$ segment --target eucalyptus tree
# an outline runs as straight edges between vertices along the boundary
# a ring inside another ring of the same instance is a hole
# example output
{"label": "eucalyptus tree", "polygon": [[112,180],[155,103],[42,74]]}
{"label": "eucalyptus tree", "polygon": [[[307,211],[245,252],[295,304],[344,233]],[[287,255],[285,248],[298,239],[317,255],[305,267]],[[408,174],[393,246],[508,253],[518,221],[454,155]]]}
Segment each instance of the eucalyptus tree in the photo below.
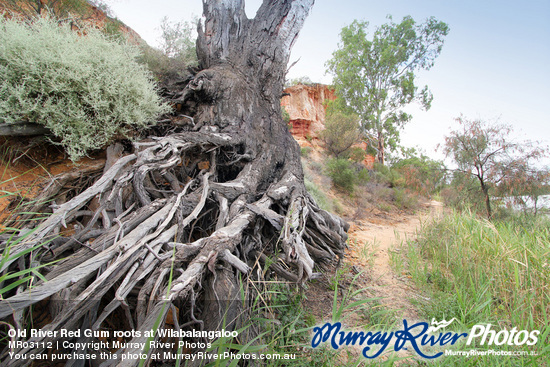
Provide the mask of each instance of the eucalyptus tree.
{"label": "eucalyptus tree", "polygon": [[368,22],[356,20],[342,29],[340,46],[333,54],[332,59],[327,62],[328,71],[334,75],[333,83],[338,95],[346,101],[347,106],[361,117],[364,130],[377,142],[378,160],[383,165],[386,145],[394,149],[399,141],[399,132],[403,125],[411,119],[411,115],[403,111],[403,107],[416,100],[424,109],[429,109],[433,97],[427,86],[418,91],[415,72],[423,69],[427,70],[431,68],[442,49],[444,38],[448,33],[449,29],[448,25],[432,17],[418,25],[410,16],[406,16],[400,23],[394,23],[389,16],[389,22],[376,28],[371,38],[368,34]]}

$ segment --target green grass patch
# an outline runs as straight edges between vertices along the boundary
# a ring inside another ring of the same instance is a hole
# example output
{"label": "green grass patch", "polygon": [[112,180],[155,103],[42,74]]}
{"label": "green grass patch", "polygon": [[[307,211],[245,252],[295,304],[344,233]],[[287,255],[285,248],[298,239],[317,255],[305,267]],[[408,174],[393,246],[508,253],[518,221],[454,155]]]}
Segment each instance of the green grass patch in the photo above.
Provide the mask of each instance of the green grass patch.
{"label": "green grass patch", "polygon": [[307,177],[304,179],[304,183],[307,190],[314,199],[317,204],[320,208],[330,212],[332,212],[335,210],[334,206],[332,202],[326,195],[315,183],[311,181]]}
{"label": "green grass patch", "polygon": [[[550,221],[546,218],[523,217],[523,219],[503,221],[493,223],[466,212],[461,213],[453,212],[439,221],[425,226],[416,242],[409,242],[406,255],[409,273],[417,285],[427,291],[429,301],[423,300],[418,302],[422,316],[427,320],[434,318],[438,320],[456,318],[465,331],[477,324],[493,324],[492,330],[510,329],[525,330],[540,330],[539,341],[535,346],[474,346],[480,349],[511,350],[527,350],[537,352],[538,356],[511,357],[485,356],[477,358],[449,357],[442,360],[444,365],[467,365],[504,366],[529,365],[538,366],[550,357]],[[473,349],[471,345],[463,349]]]}

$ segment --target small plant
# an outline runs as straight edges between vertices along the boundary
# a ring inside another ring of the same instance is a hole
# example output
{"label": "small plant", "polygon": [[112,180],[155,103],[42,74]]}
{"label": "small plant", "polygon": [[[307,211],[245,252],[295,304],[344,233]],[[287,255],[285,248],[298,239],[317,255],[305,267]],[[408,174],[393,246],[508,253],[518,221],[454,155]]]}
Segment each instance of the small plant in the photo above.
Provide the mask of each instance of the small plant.
{"label": "small plant", "polygon": [[[286,109],[285,106],[281,106],[281,113],[283,121],[288,125],[290,125],[290,115]],[[290,128],[289,129],[290,131]]]}
{"label": "small plant", "polygon": [[393,188],[394,199],[395,203],[398,208],[403,209],[415,209],[418,205],[418,198],[415,196],[408,193],[406,189],[398,188]]}
{"label": "small plant", "polygon": [[375,259],[375,255],[378,250],[378,245],[376,239],[371,243],[367,242],[366,241],[360,250],[360,254],[362,258],[366,261],[368,265],[372,267],[374,264]]}
{"label": "small plant", "polygon": [[[30,289],[40,282],[48,282],[43,273],[45,268],[55,263],[56,261],[44,264],[40,263],[40,259],[43,253],[43,248],[47,248],[54,237],[52,237],[45,241],[38,243],[33,246],[26,246],[28,241],[36,231],[36,228],[29,230],[22,230],[18,228],[4,227],[5,222],[0,225],[0,300],[8,298],[14,295],[18,292]],[[20,193],[9,192],[2,190],[1,192],[0,199],[16,199],[20,197]],[[7,346],[9,338],[2,331],[2,337],[0,337],[0,347],[3,348]],[[15,329],[15,323],[13,326],[7,318],[7,322],[0,322],[0,324],[11,329]],[[16,327],[27,328],[26,320]],[[2,186],[8,181],[2,181],[0,184]],[[21,204],[19,204],[17,209],[22,209]],[[37,213],[24,213],[27,214],[39,214]]]}
{"label": "small plant", "polygon": [[399,320],[397,316],[395,311],[390,309],[386,309],[381,301],[380,303],[381,298],[377,299],[372,299],[368,307],[363,308],[362,313],[368,324],[370,329],[374,329],[391,330],[395,327]]}
{"label": "small plant", "polygon": [[382,202],[380,203],[378,203],[378,208],[382,211],[387,212],[391,212],[392,210],[392,206],[386,203]]}
{"label": "small plant", "polygon": [[340,283],[345,277],[349,273],[349,269],[342,267],[336,273],[332,281],[331,287],[334,291],[332,310],[332,322],[342,321],[347,316],[349,311],[359,312],[369,307],[371,302],[381,299],[379,297],[363,298],[363,292],[367,289],[361,288],[357,288],[355,284],[361,273],[357,274],[350,280],[349,285],[346,286],[346,290],[341,290]]}
{"label": "small plant", "polygon": [[312,149],[313,148],[309,147],[305,146],[307,147],[301,147],[300,150],[301,156],[306,158],[310,156]]}
{"label": "small plant", "polygon": [[379,163],[374,163],[374,170],[375,172],[374,177],[377,182],[390,187],[403,187],[405,184],[404,178],[402,176],[398,171],[387,166],[383,165]]}
{"label": "small plant", "polygon": [[351,164],[351,162],[346,159],[333,158],[328,160],[326,166],[326,170],[328,175],[332,180],[335,186],[350,194],[354,192],[356,179],[356,174]]}
{"label": "small plant", "polygon": [[[31,287],[36,282],[35,279],[46,281],[46,280],[39,270],[47,265],[41,265],[34,260],[32,254],[34,252],[51,241],[51,239],[45,243],[38,244],[26,250],[17,252],[12,250],[24,242],[26,238],[32,235],[33,231],[29,231],[21,235],[16,236],[20,231],[13,228],[6,228],[0,232],[0,236],[8,236],[0,258],[0,284],[2,285],[0,289],[0,298],[6,298],[6,293],[11,291],[20,286],[27,288]],[[29,268],[14,272],[8,270],[9,265],[21,258],[24,258],[29,255],[31,259],[30,263],[34,265]]]}
{"label": "small plant", "polygon": [[357,163],[359,163],[363,162],[366,156],[366,151],[364,150],[360,147],[351,147],[349,153],[349,158],[353,161]]}
{"label": "small plant", "polygon": [[357,178],[358,184],[362,185],[366,185],[371,179],[371,175],[368,169],[364,168],[362,168],[357,174]]}
{"label": "small plant", "polygon": [[46,17],[40,17],[29,23],[20,22],[15,19],[0,18],[0,123],[30,122],[45,125],[66,150],[72,160],[77,160],[92,150],[102,148],[116,136],[128,134],[130,129],[144,127],[154,122],[159,115],[168,111],[169,107],[161,102],[148,71],[135,61],[139,54],[136,47],[112,41],[96,29],[83,29],[78,33],[71,30],[70,24]]}
{"label": "small plant", "polygon": [[318,206],[322,209],[329,211],[333,211],[333,206],[331,201],[314,183],[307,178],[305,178],[304,181],[305,186],[308,192],[314,199]]}
{"label": "small plant", "polygon": [[286,88],[297,85],[305,85],[309,86],[314,84],[310,78],[311,77],[306,76],[303,76],[296,78],[286,81],[285,86]]}

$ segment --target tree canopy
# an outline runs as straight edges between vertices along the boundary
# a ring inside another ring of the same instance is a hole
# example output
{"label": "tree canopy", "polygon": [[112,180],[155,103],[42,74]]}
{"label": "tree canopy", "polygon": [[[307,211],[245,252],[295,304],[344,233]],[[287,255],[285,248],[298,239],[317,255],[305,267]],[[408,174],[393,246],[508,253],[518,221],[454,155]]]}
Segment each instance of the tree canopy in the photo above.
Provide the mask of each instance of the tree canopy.
{"label": "tree canopy", "polygon": [[333,83],[338,95],[344,99],[348,107],[361,117],[363,128],[377,140],[378,161],[383,164],[385,146],[395,147],[399,141],[399,129],[412,117],[401,109],[416,99],[426,110],[430,107],[432,96],[426,85],[420,92],[415,82],[417,71],[423,69],[428,70],[434,65],[434,61],[440,53],[449,28],[447,24],[432,17],[419,25],[408,15],[399,23],[393,23],[391,16],[388,23],[377,27],[371,38],[368,34],[368,22],[356,20],[342,29],[339,47],[327,63],[328,71],[334,75]]}
{"label": "tree canopy", "polygon": [[[462,116],[456,119],[462,128],[452,131],[445,139],[444,151],[447,156],[452,158],[457,165],[458,172],[474,178],[478,181],[485,201],[487,215],[490,219],[493,215],[491,204],[491,193],[497,186],[506,187],[509,193],[513,195],[518,188],[525,185],[526,173],[536,171],[533,163],[548,153],[548,150],[531,141],[524,141],[518,142],[510,139],[513,131],[510,126],[496,122],[489,122],[478,119],[468,119]],[[525,195],[524,190],[521,195]]]}

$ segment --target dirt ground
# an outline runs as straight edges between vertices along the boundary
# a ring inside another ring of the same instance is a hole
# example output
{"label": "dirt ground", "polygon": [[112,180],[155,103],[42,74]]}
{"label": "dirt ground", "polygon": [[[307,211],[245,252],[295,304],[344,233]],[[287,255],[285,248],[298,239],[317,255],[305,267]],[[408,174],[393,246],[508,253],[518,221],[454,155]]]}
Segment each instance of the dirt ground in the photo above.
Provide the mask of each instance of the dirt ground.
{"label": "dirt ground", "polygon": [[[377,310],[385,310],[394,315],[396,319],[419,320],[418,313],[410,301],[411,297],[421,297],[420,293],[414,286],[406,273],[397,274],[391,265],[391,255],[401,251],[401,244],[414,239],[422,224],[438,218],[444,211],[443,204],[434,200],[422,204],[421,208],[414,214],[405,214],[401,212],[370,213],[350,222],[348,248],[345,259],[339,268],[308,284],[306,294],[306,306],[319,323],[330,320],[333,307],[334,289],[336,283],[341,297],[351,287],[355,289],[366,289],[355,299],[378,297]],[[100,167],[104,162],[104,158],[100,156],[76,164],[64,159],[53,160],[45,164],[32,164],[20,162],[3,162],[0,166],[0,190],[3,194],[0,198],[0,219],[5,219],[13,209],[14,195],[23,198],[31,199],[57,174],[80,169],[82,164]],[[366,326],[369,320],[364,314],[347,311],[345,325],[351,328]],[[350,207],[347,211],[351,213],[358,209]],[[359,349],[351,354],[359,355]]]}
{"label": "dirt ground", "polygon": [[[55,176],[65,173],[72,172],[78,173],[80,169],[85,166],[100,171],[105,163],[104,154],[98,154],[92,158],[85,157],[76,164],[65,158],[37,161],[39,160],[23,159],[19,160],[13,159],[8,159],[0,160],[0,223],[3,223],[10,214],[14,211],[21,201],[32,201]],[[81,177],[86,178],[85,173]]]}
{"label": "dirt ground", "polygon": [[423,204],[423,208],[415,215],[405,215],[383,222],[377,220],[375,224],[367,219],[353,224],[350,235],[350,245],[348,262],[361,267],[368,279],[369,289],[376,297],[383,297],[380,301],[385,308],[396,312],[404,318],[415,321],[418,317],[415,309],[408,300],[417,292],[406,274],[397,274],[392,268],[390,258],[392,252],[396,253],[401,251],[400,245],[416,238],[417,232],[425,222],[434,220],[442,214],[443,204],[436,201],[431,201]]}
{"label": "dirt ground", "polygon": [[[414,214],[388,213],[386,217],[376,216],[364,218],[351,223],[349,234],[349,248],[340,271],[346,272],[338,276],[338,270],[326,276],[324,280],[311,285],[306,294],[306,306],[314,315],[318,323],[331,320],[334,291],[333,284],[337,281],[341,289],[339,293],[341,297],[351,285],[356,289],[365,289],[353,301],[374,297],[378,299],[374,304],[376,311],[388,316],[387,323],[375,326],[377,330],[391,327],[391,322],[406,319],[410,321],[421,321],[415,307],[411,302],[411,298],[423,297],[421,293],[414,285],[407,273],[398,274],[392,266],[391,255],[403,251],[402,244],[415,239],[423,224],[436,220],[443,214],[444,208],[443,203],[432,200],[422,204],[421,208]],[[371,326],[366,311],[348,310],[343,319],[343,324],[350,329],[359,329]],[[355,360],[360,354],[360,348],[349,348],[350,354],[340,353],[344,364],[351,356]],[[408,357],[407,351],[401,351],[398,357]]]}

